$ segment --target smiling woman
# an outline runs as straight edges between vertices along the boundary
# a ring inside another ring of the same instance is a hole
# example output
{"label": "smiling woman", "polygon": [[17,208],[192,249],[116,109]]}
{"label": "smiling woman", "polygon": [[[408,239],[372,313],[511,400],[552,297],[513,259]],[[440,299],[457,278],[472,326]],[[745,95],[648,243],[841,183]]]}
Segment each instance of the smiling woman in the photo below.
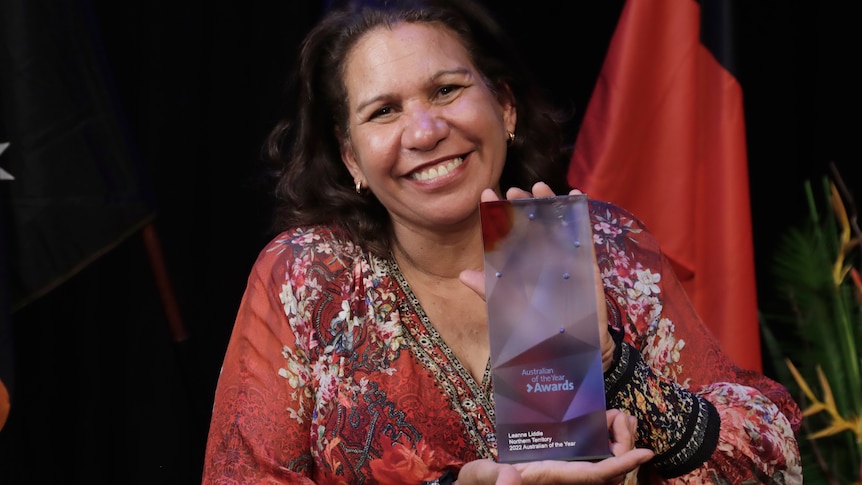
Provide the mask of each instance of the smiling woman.
{"label": "smiling woman", "polygon": [[479,201],[550,197],[561,192],[579,194],[575,188],[547,185],[562,182],[567,160],[558,112],[544,100],[500,26],[481,7],[465,0],[353,2],[327,13],[305,38],[297,65],[295,105],[273,129],[267,143],[267,157],[281,168],[276,190],[281,200],[275,226],[281,231],[265,246],[251,270],[226,353],[215,396],[204,470],[204,483],[460,483],[618,483],[628,476],[645,482],[726,480],[734,483],[765,478],[792,483],[801,481],[795,434],[800,412],[783,387],[759,374],[739,369],[724,355],[691,306],[653,237],[635,216],[608,202],[589,200],[589,227],[593,227],[595,287],[589,289],[590,300],[597,296],[599,343],[607,404],[606,421],[613,458],[596,461],[545,461],[500,464],[485,294],[481,279],[484,258]]}
{"label": "smiling woman", "polygon": [[[281,114],[276,100],[303,35],[335,1],[155,2],[148,0],[74,0],[62,3],[63,17],[57,14],[60,3],[50,0],[2,3],[3,39],[11,52],[95,30],[104,48],[111,82],[136,152],[153,176],[159,234],[190,339],[177,348],[170,340],[158,295],[140,238],[133,236],[83,269],[78,275],[10,316],[11,351],[0,350],[0,360],[14,361],[14,380],[6,380],[13,408],[0,434],[0,482],[4,485],[50,483],[115,484],[119,475],[127,484],[184,484],[199,483],[206,427],[211,417],[213,393],[248,272],[259,250],[269,241],[273,192],[257,163],[263,139]],[[834,160],[857,203],[862,199],[862,175],[856,122],[862,73],[850,60],[860,56],[853,2],[807,2],[734,2],[734,32],[738,33],[749,153],[759,298],[765,304],[775,292],[771,271],[773,249],[788,224],[796,224],[808,215],[803,180],[819,181]],[[579,2],[482,0],[501,18],[518,51],[529,53],[530,73],[547,87],[556,106],[569,112],[562,145],[570,144],[597,77],[610,38],[624,1]],[[0,181],[3,190],[24,180],[10,165],[15,139],[0,138],[13,144],[0,156],[0,166],[16,176],[16,181]],[[0,109],[26,112],[35,107],[4,89]],[[344,194],[323,194],[317,174],[301,178],[311,197],[340,199]],[[125,366],[124,392],[112,385],[117,362]],[[95,13],[96,18],[71,30],[67,24],[81,18],[79,10]],[[532,137],[520,126],[510,154]],[[783,300],[761,309],[774,315],[789,308]],[[8,81],[17,71],[0,62],[0,77]],[[349,205],[376,201],[367,189]],[[691,350],[689,339],[680,336],[683,359]],[[357,193],[346,169],[340,167],[349,191]],[[4,7],[12,4],[32,13],[21,16]],[[57,368],[77,378],[58,380]],[[312,201],[309,212],[330,210]],[[53,463],[35,473],[31,463]],[[81,48],[81,43],[66,43],[61,50]],[[58,238],[58,248],[69,244],[68,238]],[[352,218],[336,211],[333,220]],[[46,87],[62,87],[58,77]],[[80,96],[68,108],[82,107]],[[676,322],[676,332],[691,326]],[[527,107],[519,106],[519,124]],[[502,182],[503,189],[521,182]]]}

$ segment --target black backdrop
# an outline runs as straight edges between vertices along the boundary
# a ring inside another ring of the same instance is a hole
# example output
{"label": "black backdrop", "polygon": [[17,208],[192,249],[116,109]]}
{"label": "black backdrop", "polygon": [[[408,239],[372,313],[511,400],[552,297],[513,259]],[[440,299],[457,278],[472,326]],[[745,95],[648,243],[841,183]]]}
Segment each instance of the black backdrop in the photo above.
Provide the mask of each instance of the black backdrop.
{"label": "black backdrop", "polygon": [[[158,207],[155,224],[182,317],[192,337],[182,343],[172,342],[141,236],[131,237],[51,293],[13,314],[16,377],[12,413],[0,436],[0,483],[198,483],[211,398],[221,359],[250,265],[268,237],[269,200],[258,183],[260,145],[274,118],[282,80],[301,36],[324,7],[324,2],[279,0],[192,2],[96,0],[94,5],[116,85],[137,149],[152,171]],[[759,298],[764,309],[774,304],[767,267],[781,231],[804,214],[803,180],[827,174],[827,162],[834,161],[855,194],[862,193],[859,148],[852,143],[859,132],[859,40],[848,6],[814,1],[798,2],[765,0],[739,3],[740,75],[745,97]],[[531,57],[535,70],[557,100],[584,110],[623,1],[580,2],[536,1],[502,5],[489,1]]]}

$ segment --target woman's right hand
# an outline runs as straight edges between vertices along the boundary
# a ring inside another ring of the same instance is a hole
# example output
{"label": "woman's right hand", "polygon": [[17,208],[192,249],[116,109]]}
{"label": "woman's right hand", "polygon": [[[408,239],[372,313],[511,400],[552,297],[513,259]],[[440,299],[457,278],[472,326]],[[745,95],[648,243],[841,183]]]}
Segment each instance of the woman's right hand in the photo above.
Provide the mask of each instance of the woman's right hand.
{"label": "woman's right hand", "polygon": [[628,474],[651,459],[655,455],[651,450],[634,448],[636,432],[636,419],[614,408],[606,412],[610,437],[610,449],[613,456],[597,462],[548,460],[511,464],[503,464],[488,460],[479,460],[468,463],[461,469],[456,484],[465,485],[567,484],[607,484],[616,485],[622,483]]}

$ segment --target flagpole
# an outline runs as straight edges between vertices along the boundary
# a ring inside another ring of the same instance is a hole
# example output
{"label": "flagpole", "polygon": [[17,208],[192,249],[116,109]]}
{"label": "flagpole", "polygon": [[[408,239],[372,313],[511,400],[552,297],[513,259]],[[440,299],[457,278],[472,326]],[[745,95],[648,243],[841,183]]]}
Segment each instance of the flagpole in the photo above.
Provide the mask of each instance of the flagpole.
{"label": "flagpole", "polygon": [[188,339],[188,332],[182,318],[164,260],[161,245],[154,223],[150,220],[141,230],[150,264],[167,319],[172,340],[177,344]]}

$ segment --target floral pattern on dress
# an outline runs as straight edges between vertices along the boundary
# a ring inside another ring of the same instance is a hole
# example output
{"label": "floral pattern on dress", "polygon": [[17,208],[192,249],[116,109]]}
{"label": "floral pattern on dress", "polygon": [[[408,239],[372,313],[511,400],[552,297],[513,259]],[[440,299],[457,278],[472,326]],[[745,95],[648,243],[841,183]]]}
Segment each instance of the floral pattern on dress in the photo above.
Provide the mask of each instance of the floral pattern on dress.
{"label": "floral pattern on dress", "polygon": [[[660,400],[646,400],[644,395],[660,395],[659,386],[674,382],[682,389],[689,389],[708,400],[717,409],[721,422],[718,446],[712,457],[704,465],[681,477],[665,480],[645,472],[642,481],[676,483],[801,483],[801,467],[796,441],[791,439],[800,425],[799,409],[782,386],[759,375],[732,365],[691,308],[658,245],[634,216],[609,204],[595,201],[592,207],[594,240],[601,273],[606,289],[626,313],[625,338],[635,346],[658,380],[647,379],[644,384],[646,391],[630,404],[645,413],[651,413],[659,423],[667,411]],[[638,447],[662,442],[664,435],[638,438]],[[665,309],[667,301],[675,301],[673,308],[688,310],[675,315]],[[773,403],[762,391],[750,386],[760,386],[772,396],[780,395],[781,400]],[[663,275],[670,277],[671,286],[663,284]],[[685,322],[679,330],[679,322]]]}
{"label": "floral pattern on dress", "polygon": [[[464,463],[481,458],[496,458],[490,368],[481,382],[474,381],[439,336],[393,262],[371,256],[346,238],[346,234],[333,227],[296,227],[277,236],[260,254],[252,269],[238,312],[216,391],[202,483],[417,483],[455,474]],[[664,481],[644,465],[638,478],[644,483],[739,483],[766,478],[793,484],[802,481],[794,435],[800,424],[799,409],[782,386],[756,373],[734,367],[697,317],[653,237],[635,217],[610,203],[590,201],[595,250],[607,296],[623,313],[624,338],[648,365],[647,392],[629,405],[669,412],[667,401],[646,402],[646,396],[660,395],[653,386],[677,385],[709,400],[721,416],[719,445],[708,461],[687,475]]]}

